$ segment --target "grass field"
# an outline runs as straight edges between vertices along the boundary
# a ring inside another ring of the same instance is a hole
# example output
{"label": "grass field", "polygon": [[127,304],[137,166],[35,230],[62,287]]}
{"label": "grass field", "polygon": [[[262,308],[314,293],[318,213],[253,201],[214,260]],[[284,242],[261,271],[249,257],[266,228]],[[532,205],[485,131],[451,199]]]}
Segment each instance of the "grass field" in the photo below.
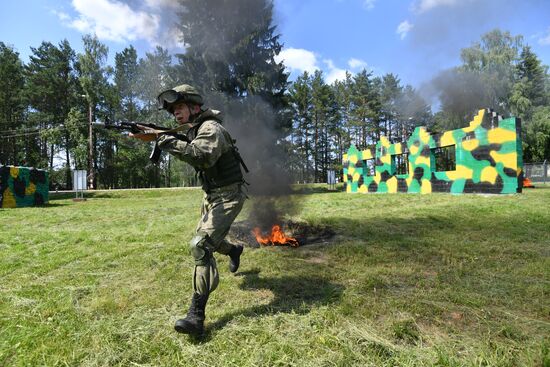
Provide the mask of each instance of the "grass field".
{"label": "grass field", "polygon": [[[452,195],[355,195],[325,192],[322,187],[313,187],[294,196],[300,206],[294,218],[332,227],[338,234],[333,244],[303,246],[299,248],[270,248],[246,249],[238,274],[229,274],[227,258],[218,255],[221,283],[207,306],[207,336],[199,341],[174,332],[173,321],[185,315],[191,293],[190,276],[193,262],[187,247],[197,220],[202,191],[194,189],[95,192],[87,202],[76,203],[67,198],[52,198],[47,207],[0,210],[0,366],[546,366],[550,366],[550,185],[510,196]],[[246,219],[250,201],[238,220]]]}

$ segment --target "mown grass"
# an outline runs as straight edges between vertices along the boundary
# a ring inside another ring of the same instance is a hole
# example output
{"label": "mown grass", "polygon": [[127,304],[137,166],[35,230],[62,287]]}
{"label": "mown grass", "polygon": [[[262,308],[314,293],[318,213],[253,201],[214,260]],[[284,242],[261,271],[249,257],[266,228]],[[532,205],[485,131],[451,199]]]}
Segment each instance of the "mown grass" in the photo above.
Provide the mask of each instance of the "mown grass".
{"label": "mown grass", "polygon": [[[190,189],[96,192],[86,202],[76,203],[68,198],[54,197],[46,207],[0,210],[0,366],[444,366],[550,366],[550,187],[541,187],[513,196],[451,195],[352,195],[325,191],[322,187],[310,187],[294,197],[299,206],[294,218],[333,227],[338,234],[333,244],[286,248],[246,249],[238,275],[228,273],[226,257],[217,256],[222,278],[207,307],[207,336],[199,340],[176,334],[172,322],[185,315],[191,292],[190,273],[193,265],[187,246],[197,220],[201,191]],[[239,218],[246,219],[251,200]]]}

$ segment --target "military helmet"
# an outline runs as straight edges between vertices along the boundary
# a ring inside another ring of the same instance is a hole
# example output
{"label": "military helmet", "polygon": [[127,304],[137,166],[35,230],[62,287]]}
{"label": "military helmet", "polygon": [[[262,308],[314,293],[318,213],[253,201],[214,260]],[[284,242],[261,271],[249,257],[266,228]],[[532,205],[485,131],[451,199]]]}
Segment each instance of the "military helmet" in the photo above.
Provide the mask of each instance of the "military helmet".
{"label": "military helmet", "polygon": [[196,89],[192,86],[186,84],[182,84],[171,89],[161,92],[157,98],[158,104],[159,109],[164,109],[171,113],[173,112],[173,107],[175,103],[180,102],[190,103],[195,104],[201,106],[203,105],[203,101],[202,97]]}

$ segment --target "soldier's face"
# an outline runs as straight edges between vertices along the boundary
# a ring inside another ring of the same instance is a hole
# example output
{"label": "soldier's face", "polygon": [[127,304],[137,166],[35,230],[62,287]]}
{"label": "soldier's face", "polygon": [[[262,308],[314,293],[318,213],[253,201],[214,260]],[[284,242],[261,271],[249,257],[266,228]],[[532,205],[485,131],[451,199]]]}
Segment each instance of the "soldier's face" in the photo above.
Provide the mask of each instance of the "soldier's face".
{"label": "soldier's face", "polygon": [[195,105],[188,105],[184,103],[179,103],[174,106],[174,110],[173,113],[177,122],[181,125],[190,122],[189,120],[191,115],[191,114],[195,114],[199,112],[200,108],[199,106]]}
{"label": "soldier's face", "polygon": [[184,124],[189,122],[189,120],[191,112],[189,107],[184,103],[179,103],[174,106],[174,110],[173,113],[176,120],[179,124]]}

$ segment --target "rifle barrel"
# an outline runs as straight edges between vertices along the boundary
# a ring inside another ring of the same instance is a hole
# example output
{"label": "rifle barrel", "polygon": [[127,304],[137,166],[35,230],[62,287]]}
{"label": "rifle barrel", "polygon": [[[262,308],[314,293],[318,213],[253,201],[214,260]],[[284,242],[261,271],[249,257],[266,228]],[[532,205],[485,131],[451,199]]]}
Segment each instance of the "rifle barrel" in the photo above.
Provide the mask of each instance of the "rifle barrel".
{"label": "rifle barrel", "polygon": [[98,127],[109,129],[113,129],[132,132],[133,133],[139,133],[143,131],[136,126],[138,125],[146,127],[157,130],[171,130],[169,128],[148,123],[143,123],[127,122],[125,121],[112,123],[106,122],[100,122],[96,121],[91,123],[92,125]]}

